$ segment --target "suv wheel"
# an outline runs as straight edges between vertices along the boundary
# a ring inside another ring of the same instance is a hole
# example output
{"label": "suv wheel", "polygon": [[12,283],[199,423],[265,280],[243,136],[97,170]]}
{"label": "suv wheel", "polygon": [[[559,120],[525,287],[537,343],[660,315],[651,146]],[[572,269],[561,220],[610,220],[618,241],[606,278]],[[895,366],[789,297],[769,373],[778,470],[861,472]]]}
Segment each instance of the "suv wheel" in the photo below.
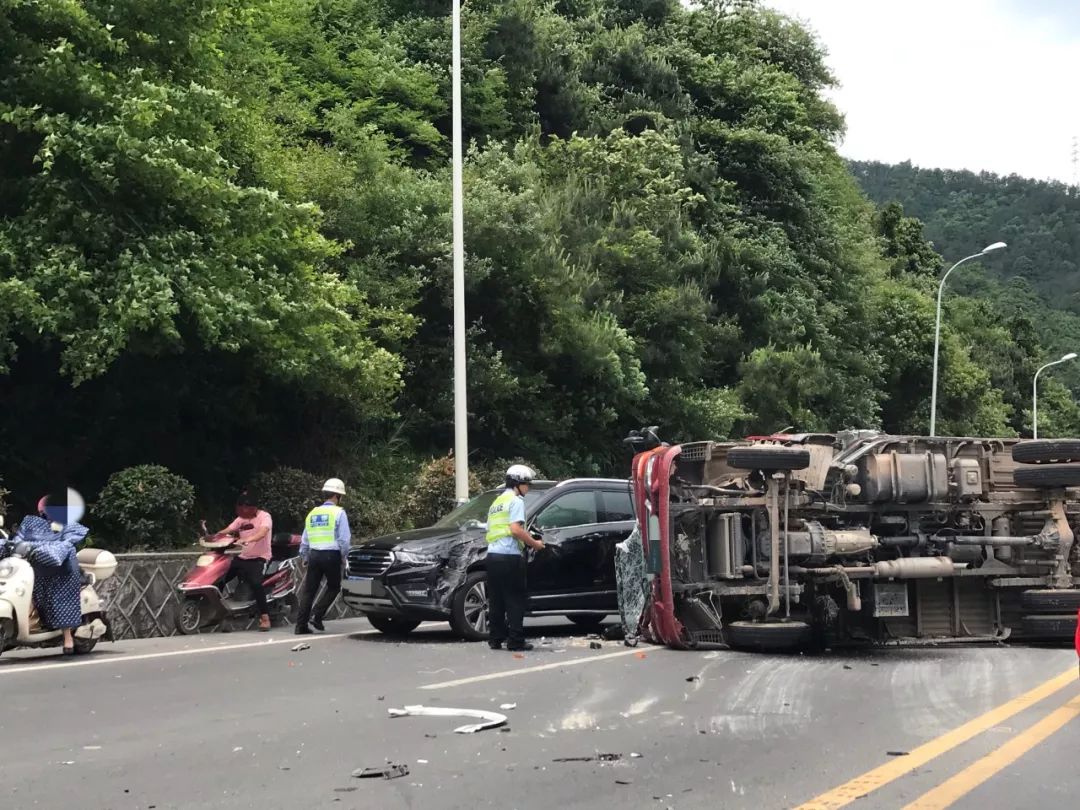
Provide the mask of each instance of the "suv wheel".
{"label": "suv wheel", "polygon": [[453,596],[451,611],[451,626],[456,633],[468,640],[485,640],[489,637],[488,624],[488,600],[486,590],[486,571],[474,571],[468,575],[464,583]]}
{"label": "suv wheel", "polygon": [[365,614],[365,616],[374,628],[384,634],[392,636],[402,636],[406,635],[419,626],[420,621],[407,619],[400,617],[375,614]]}

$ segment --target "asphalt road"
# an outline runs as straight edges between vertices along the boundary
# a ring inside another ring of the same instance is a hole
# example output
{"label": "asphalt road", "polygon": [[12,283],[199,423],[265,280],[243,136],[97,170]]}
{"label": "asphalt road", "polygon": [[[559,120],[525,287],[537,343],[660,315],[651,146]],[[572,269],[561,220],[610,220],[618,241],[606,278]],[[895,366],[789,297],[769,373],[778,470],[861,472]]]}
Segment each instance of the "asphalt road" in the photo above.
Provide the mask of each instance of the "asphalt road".
{"label": "asphalt road", "polygon": [[[298,639],[285,631],[118,643],[69,662],[48,653],[6,655],[0,659],[0,808],[386,808],[782,808],[963,808],[1076,807],[1080,793],[1080,694],[1075,653],[1064,649],[965,647],[898,649],[821,657],[752,655],[725,651],[680,653],[647,646],[633,650],[611,641],[595,651],[568,626],[533,628],[553,643],[521,657],[454,640],[442,626],[423,627],[404,643],[389,641],[359,621],[339,622],[304,651],[291,651]],[[415,705],[495,710],[504,702],[515,702],[506,731],[454,734],[464,719],[429,717],[389,718],[388,708]],[[388,761],[407,763],[410,775],[390,780],[352,779],[352,770]],[[600,754],[621,754],[617,761],[554,761]]]}

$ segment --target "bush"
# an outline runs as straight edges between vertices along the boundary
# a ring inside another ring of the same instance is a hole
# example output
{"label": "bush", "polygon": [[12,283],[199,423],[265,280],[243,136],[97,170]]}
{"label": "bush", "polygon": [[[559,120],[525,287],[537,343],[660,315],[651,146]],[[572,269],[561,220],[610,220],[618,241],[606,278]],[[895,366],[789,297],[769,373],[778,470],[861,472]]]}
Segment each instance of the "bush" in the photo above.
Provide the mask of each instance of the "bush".
{"label": "bush", "polygon": [[[454,459],[453,454],[434,459],[422,467],[415,482],[407,492],[402,516],[412,527],[425,527],[431,525],[455,507],[455,478]],[[470,473],[469,487],[472,494],[478,493],[482,488],[481,483],[475,474]]]}
{"label": "bush", "polygon": [[274,532],[301,532],[308,512],[321,502],[321,488],[325,481],[323,477],[300,469],[289,467],[279,467],[273,470],[258,474],[252,481],[250,490],[260,506],[271,514],[274,524]]}
{"label": "bush", "polygon": [[159,465],[142,465],[125,469],[112,475],[99,495],[92,511],[93,516],[102,522],[103,534],[111,540],[107,544],[114,552],[139,548],[164,549],[190,544],[195,532],[191,517],[195,496],[193,486],[184,478]]}

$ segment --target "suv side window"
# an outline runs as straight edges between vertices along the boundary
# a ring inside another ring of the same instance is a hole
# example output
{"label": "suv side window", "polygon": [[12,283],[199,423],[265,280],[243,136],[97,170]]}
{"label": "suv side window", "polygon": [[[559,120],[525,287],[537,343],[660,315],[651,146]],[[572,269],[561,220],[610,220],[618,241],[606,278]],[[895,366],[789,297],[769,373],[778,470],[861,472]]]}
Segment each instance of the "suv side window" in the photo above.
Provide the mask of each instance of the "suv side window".
{"label": "suv side window", "polygon": [[593,524],[599,522],[596,507],[596,493],[592,491],[578,491],[567,493],[558,497],[540,512],[536,520],[536,526],[541,529],[551,529]]}
{"label": "suv side window", "polygon": [[601,500],[601,510],[599,522],[604,523],[632,521],[635,517],[631,496],[628,490],[622,491],[604,491],[600,492]]}

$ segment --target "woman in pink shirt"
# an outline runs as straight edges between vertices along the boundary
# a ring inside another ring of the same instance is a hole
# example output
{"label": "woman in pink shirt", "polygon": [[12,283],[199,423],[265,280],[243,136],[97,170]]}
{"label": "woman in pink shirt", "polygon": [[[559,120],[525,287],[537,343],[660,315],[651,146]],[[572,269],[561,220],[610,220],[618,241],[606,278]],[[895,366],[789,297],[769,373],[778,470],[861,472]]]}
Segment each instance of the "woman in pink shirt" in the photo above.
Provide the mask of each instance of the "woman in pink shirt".
{"label": "woman in pink shirt", "polygon": [[260,615],[259,631],[269,631],[271,625],[267,607],[266,596],[262,583],[266,563],[271,557],[272,518],[268,512],[259,509],[253,498],[246,491],[239,496],[236,508],[237,518],[218,534],[237,533],[241,552],[232,560],[229,577],[236,576],[250,587]]}

